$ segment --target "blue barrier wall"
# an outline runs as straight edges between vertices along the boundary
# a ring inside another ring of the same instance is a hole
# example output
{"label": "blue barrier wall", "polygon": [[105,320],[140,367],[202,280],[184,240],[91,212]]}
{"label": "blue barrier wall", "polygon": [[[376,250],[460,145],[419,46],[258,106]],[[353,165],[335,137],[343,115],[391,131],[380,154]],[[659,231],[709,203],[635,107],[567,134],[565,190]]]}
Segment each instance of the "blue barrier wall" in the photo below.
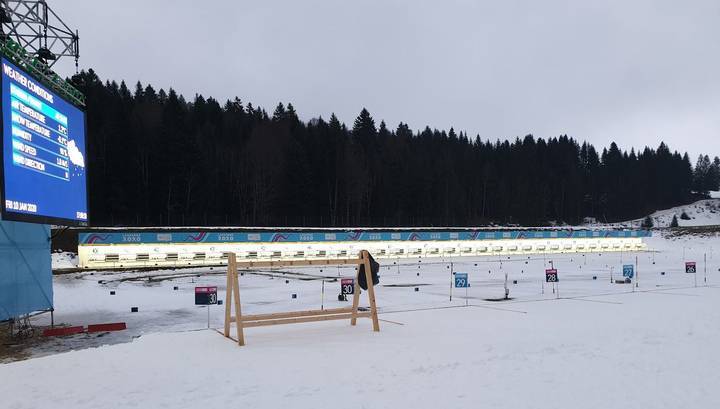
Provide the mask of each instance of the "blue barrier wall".
{"label": "blue barrier wall", "polygon": [[434,241],[469,240],[534,239],[575,238],[608,238],[649,237],[651,232],[644,230],[507,230],[485,231],[480,230],[448,231],[437,230],[389,231],[367,230],[295,232],[289,231],[242,232],[234,231],[199,231],[143,231],[139,232],[103,231],[79,233],[79,245],[118,244],[190,243],[246,243],[257,242],[261,243],[282,242],[337,242],[360,241]]}
{"label": "blue barrier wall", "polygon": [[0,321],[37,311],[48,310],[53,307],[53,298],[50,241],[50,229],[48,225],[0,221]]}

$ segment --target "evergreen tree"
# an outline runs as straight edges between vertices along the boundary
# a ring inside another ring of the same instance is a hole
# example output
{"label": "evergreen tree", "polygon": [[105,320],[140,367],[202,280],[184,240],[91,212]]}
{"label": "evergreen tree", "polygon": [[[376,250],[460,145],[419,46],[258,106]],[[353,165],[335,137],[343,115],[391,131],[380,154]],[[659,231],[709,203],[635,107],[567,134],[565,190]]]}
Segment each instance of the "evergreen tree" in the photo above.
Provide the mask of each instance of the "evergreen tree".
{"label": "evergreen tree", "polygon": [[655,225],[651,216],[646,216],[641,225],[642,228],[644,228],[648,229],[653,227]]}
{"label": "evergreen tree", "polygon": [[504,141],[489,141],[451,128],[447,131],[425,127],[416,133],[403,121],[391,129],[381,120],[379,126],[364,107],[349,129],[333,113],[327,122],[320,117],[303,123],[291,103],[278,103],[270,118],[263,108],[236,98],[221,103],[198,94],[189,102],[171,88],[165,91],[138,82],[131,91],[125,82],[103,81],[91,69],[74,76],[71,81],[87,96],[87,153],[90,212],[94,225],[179,225],[356,226],[474,226],[492,223],[518,223],[526,225],[546,225],[552,221],[576,224],[588,217],[610,222],[640,218],[657,209],[687,204],[695,200],[692,192],[717,190],[720,183],[720,159],[702,155],[694,169],[687,154],[675,153],[663,142],[656,148],[624,151],[615,143],[601,150],[566,135],[539,139],[531,135]]}
{"label": "evergreen tree", "polygon": [[273,113],[273,121],[282,121],[282,120],[286,119],[286,111],[284,106],[282,102],[279,102],[275,109]]}
{"label": "evergreen tree", "polygon": [[706,196],[710,190],[714,190],[715,186],[715,182],[717,179],[715,169],[713,169],[713,165],[708,155],[700,155],[697,162],[694,172],[694,190]]}
{"label": "evergreen tree", "polygon": [[367,109],[363,108],[357,118],[355,119],[352,132],[355,137],[360,140],[370,139],[374,140],[377,131],[374,120]]}

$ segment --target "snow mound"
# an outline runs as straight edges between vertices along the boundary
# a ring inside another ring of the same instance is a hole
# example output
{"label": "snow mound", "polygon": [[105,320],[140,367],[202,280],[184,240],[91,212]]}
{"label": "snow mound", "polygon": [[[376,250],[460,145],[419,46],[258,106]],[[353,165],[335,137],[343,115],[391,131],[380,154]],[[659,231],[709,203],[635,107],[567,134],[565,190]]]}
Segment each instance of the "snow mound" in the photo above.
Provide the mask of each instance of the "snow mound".
{"label": "snow mound", "polygon": [[62,269],[68,269],[77,268],[78,264],[78,259],[76,254],[71,252],[59,252],[57,253],[52,253],[51,261],[53,270]]}
{"label": "snow mound", "polygon": [[[677,216],[679,227],[720,226],[720,192],[712,192],[710,193],[717,194],[718,198],[700,200],[691,204],[679,206],[668,209],[660,210],[650,214],[655,228],[669,228],[673,218],[673,216]],[[589,227],[639,228],[644,221],[644,217],[638,219],[614,223],[597,223],[593,218],[586,218],[585,225]],[[688,217],[683,219],[683,212]]]}
{"label": "snow mound", "polygon": [[[669,227],[672,221],[674,215],[677,217],[679,226],[684,227],[709,226],[716,225],[720,225],[720,199],[708,199],[701,200],[689,205],[680,206],[669,209],[658,211],[650,215],[652,217],[655,227]],[[683,219],[683,213],[690,219]],[[639,219],[636,223],[641,222]]]}

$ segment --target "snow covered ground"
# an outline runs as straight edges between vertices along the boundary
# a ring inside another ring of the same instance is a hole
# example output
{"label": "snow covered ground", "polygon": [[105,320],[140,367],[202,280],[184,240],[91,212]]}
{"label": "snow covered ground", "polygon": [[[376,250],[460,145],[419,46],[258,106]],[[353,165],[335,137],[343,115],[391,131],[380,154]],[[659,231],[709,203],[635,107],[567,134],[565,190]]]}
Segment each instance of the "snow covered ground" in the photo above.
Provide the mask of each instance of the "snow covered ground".
{"label": "snow covered ground", "polygon": [[[342,321],[246,329],[246,347],[240,347],[207,327],[207,309],[193,306],[195,285],[217,285],[224,299],[224,277],[218,269],[163,271],[148,273],[80,273],[55,277],[56,321],[75,325],[127,321],[129,330],[100,336],[83,335],[55,339],[29,350],[32,359],[0,365],[0,394],[11,408],[36,408],[52,402],[55,408],[232,406],[259,408],[293,407],[404,408],[637,408],[720,407],[718,383],[720,316],[720,236],[666,236],[658,234],[647,242],[656,252],[491,258],[422,259],[383,265],[377,293],[382,332],[372,333],[369,320],[361,320],[355,329]],[[337,300],[339,285],[334,278],[352,275],[352,269],[332,267],[263,272],[241,276],[243,313],[258,313],[348,305]],[[637,261],[638,287],[610,283],[620,276],[622,265]],[[450,302],[451,270],[468,273],[472,288],[454,291]],[[559,271],[559,295],[542,281],[550,259]],[[210,327],[221,328],[223,313],[222,306],[210,308]],[[698,261],[698,275],[684,273],[684,261]],[[486,301],[503,296],[506,272],[512,301]],[[163,280],[173,273],[184,277]],[[133,305],[141,312],[129,313]],[[36,323],[47,322],[44,315]]]}

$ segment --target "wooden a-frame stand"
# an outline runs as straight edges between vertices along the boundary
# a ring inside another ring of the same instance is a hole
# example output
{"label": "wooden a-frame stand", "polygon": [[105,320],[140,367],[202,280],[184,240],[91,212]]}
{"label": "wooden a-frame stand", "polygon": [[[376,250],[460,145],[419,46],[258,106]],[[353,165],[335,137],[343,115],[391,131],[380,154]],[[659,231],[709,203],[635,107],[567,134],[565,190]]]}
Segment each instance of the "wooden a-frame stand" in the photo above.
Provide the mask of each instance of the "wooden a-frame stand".
{"label": "wooden a-frame stand", "polygon": [[[370,255],[368,251],[362,250],[357,258],[344,259],[270,261],[244,261],[238,262],[235,253],[230,253],[228,258],[227,283],[225,306],[224,337],[230,338],[231,323],[235,321],[237,332],[237,341],[240,346],[245,345],[244,334],[244,328],[264,326],[345,319],[350,319],[350,324],[355,326],[358,318],[371,318],[374,332],[379,332],[379,323],[371,271]],[[358,265],[358,278],[360,271],[360,265],[364,266],[364,273],[368,284],[369,311],[359,313],[359,303],[361,290],[356,276],[354,287],[353,303],[352,307],[317,310],[285,312],[253,315],[243,315],[241,310],[238,268],[282,267],[295,266],[338,265],[353,265]],[[233,303],[235,316],[232,316],[232,307]]]}

